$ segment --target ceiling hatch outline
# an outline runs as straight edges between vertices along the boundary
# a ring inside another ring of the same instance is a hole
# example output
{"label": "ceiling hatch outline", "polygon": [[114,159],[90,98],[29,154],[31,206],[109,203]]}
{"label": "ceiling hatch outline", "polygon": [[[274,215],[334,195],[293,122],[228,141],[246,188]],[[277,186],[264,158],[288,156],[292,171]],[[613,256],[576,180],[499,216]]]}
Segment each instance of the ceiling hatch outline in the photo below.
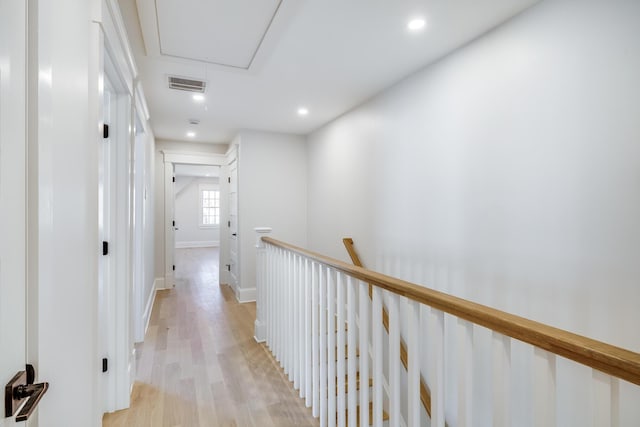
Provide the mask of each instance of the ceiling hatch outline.
{"label": "ceiling hatch outline", "polygon": [[202,59],[189,57],[167,53],[165,51],[162,44],[162,40],[160,36],[160,21],[158,13],[158,0],[153,0],[154,5],[156,34],[158,43],[160,56],[209,64],[227,68],[246,71],[250,70],[264,42],[268,32],[270,31],[284,0],[278,0],[273,12],[252,54],[247,66],[241,66]]}

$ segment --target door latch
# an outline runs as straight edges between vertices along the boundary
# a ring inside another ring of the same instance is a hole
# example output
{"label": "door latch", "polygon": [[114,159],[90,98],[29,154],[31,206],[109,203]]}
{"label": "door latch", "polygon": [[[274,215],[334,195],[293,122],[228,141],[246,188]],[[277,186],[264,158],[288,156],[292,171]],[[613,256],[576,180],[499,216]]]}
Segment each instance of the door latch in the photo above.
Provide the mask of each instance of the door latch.
{"label": "door latch", "polygon": [[16,418],[16,422],[26,421],[33,413],[37,405],[50,386],[47,382],[34,384],[35,376],[35,371],[32,365],[28,364],[25,370],[17,373],[5,387],[5,417],[10,417],[17,413]]}

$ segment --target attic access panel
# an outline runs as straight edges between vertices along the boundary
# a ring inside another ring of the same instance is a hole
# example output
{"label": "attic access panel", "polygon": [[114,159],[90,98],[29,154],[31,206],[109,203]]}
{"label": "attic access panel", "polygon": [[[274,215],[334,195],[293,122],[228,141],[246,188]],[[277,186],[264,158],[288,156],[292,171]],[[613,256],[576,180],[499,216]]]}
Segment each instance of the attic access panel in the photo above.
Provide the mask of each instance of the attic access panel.
{"label": "attic access panel", "polygon": [[156,0],[156,15],[161,55],[176,57],[244,69],[249,68],[283,0]]}

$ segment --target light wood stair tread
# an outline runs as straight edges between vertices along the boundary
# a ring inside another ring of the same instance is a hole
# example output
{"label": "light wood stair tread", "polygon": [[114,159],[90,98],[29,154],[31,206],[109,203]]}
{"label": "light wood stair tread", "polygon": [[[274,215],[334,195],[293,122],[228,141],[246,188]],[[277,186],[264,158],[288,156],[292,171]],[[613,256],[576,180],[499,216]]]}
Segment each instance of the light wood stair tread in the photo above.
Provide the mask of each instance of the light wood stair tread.
{"label": "light wood stair tread", "polygon": [[[369,402],[369,424],[373,426],[373,402]],[[360,405],[358,405],[357,410],[357,424],[359,427],[360,423]],[[388,421],[389,419],[389,414],[385,411],[383,409],[383,421]],[[346,425],[348,425],[348,409],[345,413],[346,421]],[[336,419],[338,419],[338,414],[336,414]]]}

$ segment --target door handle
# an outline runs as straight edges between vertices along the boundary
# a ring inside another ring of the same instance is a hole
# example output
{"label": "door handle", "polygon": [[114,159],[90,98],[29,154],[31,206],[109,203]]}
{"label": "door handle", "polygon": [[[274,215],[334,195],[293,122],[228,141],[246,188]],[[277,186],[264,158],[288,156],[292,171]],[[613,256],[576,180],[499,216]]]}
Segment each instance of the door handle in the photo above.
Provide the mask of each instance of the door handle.
{"label": "door handle", "polygon": [[24,402],[24,405],[16,416],[16,422],[26,421],[33,413],[37,405],[49,388],[49,384],[45,382],[34,384],[35,372],[33,366],[28,364],[25,371],[19,371],[5,387],[5,417],[12,417]]}
{"label": "door handle", "polygon": [[232,236],[237,236],[237,233],[232,233]]}

